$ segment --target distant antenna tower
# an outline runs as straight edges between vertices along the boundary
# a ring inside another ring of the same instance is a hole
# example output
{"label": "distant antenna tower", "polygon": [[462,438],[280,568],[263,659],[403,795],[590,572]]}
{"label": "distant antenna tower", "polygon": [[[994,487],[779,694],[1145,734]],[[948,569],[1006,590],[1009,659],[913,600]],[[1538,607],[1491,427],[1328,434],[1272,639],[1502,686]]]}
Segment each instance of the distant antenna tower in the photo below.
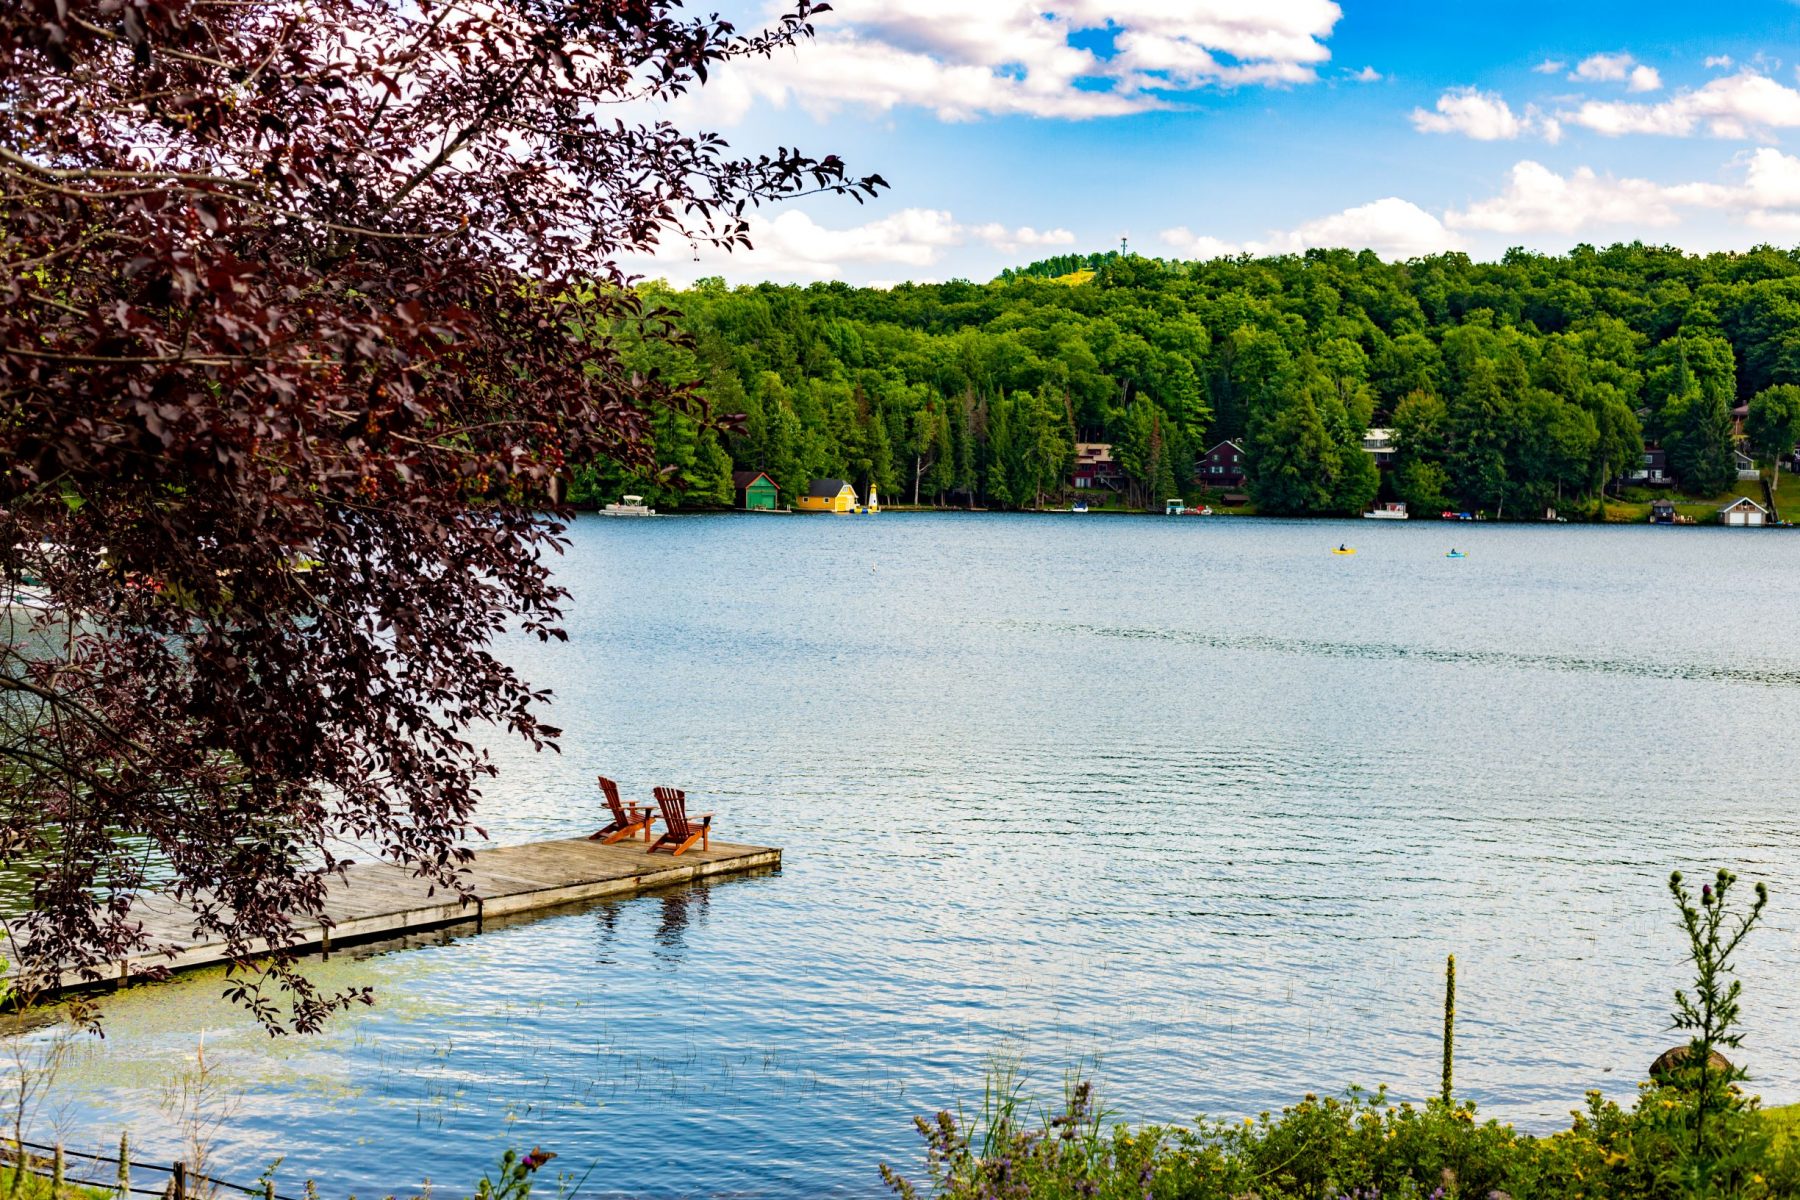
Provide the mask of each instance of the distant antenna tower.
{"label": "distant antenna tower", "polygon": [[1128,235],[1122,235],[1120,253],[1121,257],[1128,257]]}

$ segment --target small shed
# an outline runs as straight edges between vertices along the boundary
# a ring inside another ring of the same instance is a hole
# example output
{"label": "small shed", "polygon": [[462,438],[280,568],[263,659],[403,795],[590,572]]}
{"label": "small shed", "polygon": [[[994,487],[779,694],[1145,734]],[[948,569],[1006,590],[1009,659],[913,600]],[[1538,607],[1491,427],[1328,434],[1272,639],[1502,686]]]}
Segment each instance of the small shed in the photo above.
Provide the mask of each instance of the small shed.
{"label": "small shed", "polygon": [[1676,509],[1673,501],[1666,499],[1658,499],[1652,502],[1650,519],[1652,523],[1661,524],[1676,524]]}
{"label": "small shed", "polygon": [[734,485],[738,507],[748,511],[774,511],[779,508],[780,488],[766,473],[759,471],[738,471],[733,474]]}
{"label": "small shed", "polygon": [[1750,497],[1740,497],[1719,510],[1720,522],[1728,526],[1751,527],[1759,527],[1767,524],[1768,510]]}
{"label": "small shed", "polygon": [[857,492],[846,482],[838,479],[823,478],[812,481],[805,496],[800,498],[796,506],[800,511],[843,513],[852,513],[858,504]]}

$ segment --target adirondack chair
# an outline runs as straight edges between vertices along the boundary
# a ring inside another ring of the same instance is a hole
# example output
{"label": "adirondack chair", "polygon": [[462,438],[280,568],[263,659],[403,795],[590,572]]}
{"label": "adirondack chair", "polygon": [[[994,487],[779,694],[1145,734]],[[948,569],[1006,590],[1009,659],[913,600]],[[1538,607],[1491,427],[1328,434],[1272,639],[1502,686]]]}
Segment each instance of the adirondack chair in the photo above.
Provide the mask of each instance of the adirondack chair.
{"label": "adirondack chair", "polygon": [[666,850],[674,857],[688,850],[695,841],[700,841],[703,850],[708,850],[710,827],[713,813],[699,814],[697,825],[686,811],[684,790],[674,788],[656,787],[654,792],[665,826],[665,831],[646,851],[651,854]]}
{"label": "adirondack chair", "polygon": [[588,837],[608,845],[641,832],[645,841],[650,840],[655,815],[647,806],[622,803],[617,785],[613,780],[604,776],[596,776],[613,818],[611,823]]}

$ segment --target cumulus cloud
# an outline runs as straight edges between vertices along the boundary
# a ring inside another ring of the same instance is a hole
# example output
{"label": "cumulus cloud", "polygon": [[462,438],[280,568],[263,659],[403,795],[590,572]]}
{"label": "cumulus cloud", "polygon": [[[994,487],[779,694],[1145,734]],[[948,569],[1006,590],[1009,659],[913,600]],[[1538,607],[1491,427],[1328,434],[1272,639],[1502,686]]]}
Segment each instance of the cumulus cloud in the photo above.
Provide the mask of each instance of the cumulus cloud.
{"label": "cumulus cloud", "polygon": [[1624,82],[1632,92],[1645,92],[1659,90],[1663,84],[1660,75],[1654,68],[1639,63],[1632,55],[1624,53],[1604,53],[1593,55],[1581,61],[1568,78],[1584,82]]}
{"label": "cumulus cloud", "polygon": [[1159,237],[1163,245],[1181,257],[1197,260],[1209,260],[1233,256],[1248,252],[1243,244],[1231,242],[1208,235],[1197,234],[1184,225],[1161,231]]}
{"label": "cumulus cloud", "polygon": [[1433,111],[1415,107],[1411,117],[1414,125],[1421,133],[1458,134],[1480,141],[1514,140],[1532,133],[1540,134],[1553,143],[1560,139],[1561,127],[1559,122],[1542,114],[1533,106],[1527,106],[1523,113],[1517,115],[1501,95],[1483,92],[1473,87],[1453,88],[1440,96]]}
{"label": "cumulus cloud", "polygon": [[1552,75],[1561,73],[1568,65],[1565,60],[1547,59],[1532,68],[1533,72],[1540,74]]}
{"label": "cumulus cloud", "polygon": [[1306,223],[1275,239],[1274,244],[1280,250],[1296,252],[1311,248],[1338,247],[1373,250],[1387,259],[1405,259],[1459,248],[1462,241],[1437,218],[1411,202],[1395,197],[1389,197]]}
{"label": "cumulus cloud", "polygon": [[1507,188],[1498,196],[1446,214],[1446,224],[1451,228],[1507,233],[1536,232],[1572,233],[1587,225],[1620,225],[1665,227],[1678,221],[1663,187],[1645,180],[1602,177],[1584,166],[1565,177],[1535,161],[1523,161],[1513,167]]}
{"label": "cumulus cloud", "polygon": [[949,121],[1008,114],[1077,119],[1116,116],[1170,106],[1173,97],[1202,87],[1309,84],[1330,56],[1326,43],[1342,14],[1336,0],[1197,0],[1175,5],[1164,0],[1072,0],[1049,13],[1032,0],[842,0],[819,21],[816,39],[746,70],[721,70],[703,99],[714,115],[730,121],[758,102],[829,112],[847,105],[883,110],[904,106],[924,108]]}
{"label": "cumulus cloud", "polygon": [[1730,55],[1708,56],[1704,61],[1704,66],[1708,69],[1722,69],[1729,70],[1735,65],[1734,60]]}
{"label": "cumulus cloud", "polygon": [[1756,151],[1746,160],[1745,181],[1740,193],[1741,200],[1760,210],[1785,209],[1800,209],[1800,160],[1773,148],[1765,147]]}
{"label": "cumulus cloud", "polygon": [[1561,119],[1609,136],[1638,133],[1686,137],[1702,129],[1716,137],[1743,140],[1766,131],[1800,126],[1800,92],[1753,70],[1748,69],[1713,80],[1699,89],[1685,91],[1657,104],[1589,101],[1571,112],[1558,113]]}
{"label": "cumulus cloud", "polygon": [[987,223],[968,231],[976,238],[1005,253],[1012,253],[1021,249],[1069,246],[1075,244],[1076,238],[1072,231],[1061,228],[1039,231],[1028,225],[1012,230],[999,223]]}
{"label": "cumulus cloud", "polygon": [[1411,202],[1393,196],[1304,223],[1290,230],[1271,232],[1267,239],[1234,242],[1196,233],[1184,226],[1162,231],[1162,243],[1185,258],[1209,259],[1246,253],[1254,255],[1297,253],[1316,248],[1369,249],[1387,259],[1406,259],[1462,248],[1461,239],[1445,227],[1442,221]]}
{"label": "cumulus cloud", "polygon": [[1065,247],[1076,243],[1074,232],[1060,228],[1041,230],[1028,226],[1010,227],[998,222],[960,224],[949,211],[914,207],[849,227],[827,227],[799,209],[788,209],[772,217],[752,216],[749,221],[750,248],[728,252],[703,244],[696,247],[668,245],[655,257],[628,261],[625,265],[631,272],[681,281],[727,272],[738,277],[820,280],[839,278],[855,267],[899,267],[918,280],[918,271],[937,265],[951,250],[978,243],[1007,254],[1030,248]]}
{"label": "cumulus cloud", "polygon": [[1352,80],[1363,83],[1372,83],[1379,82],[1385,77],[1371,66],[1366,66],[1359,71],[1352,74]]}
{"label": "cumulus cloud", "polygon": [[1533,161],[1519,162],[1511,171],[1507,186],[1499,195],[1445,215],[1447,228],[1514,234],[1540,232],[1571,234],[1592,227],[1664,228],[1678,224],[1685,210],[1720,210],[1740,216],[1752,229],[1783,230],[1800,223],[1800,159],[1765,146],[1737,163],[1742,179],[1732,183],[1698,182],[1663,184],[1640,178],[1604,176],[1585,166],[1564,175]]}

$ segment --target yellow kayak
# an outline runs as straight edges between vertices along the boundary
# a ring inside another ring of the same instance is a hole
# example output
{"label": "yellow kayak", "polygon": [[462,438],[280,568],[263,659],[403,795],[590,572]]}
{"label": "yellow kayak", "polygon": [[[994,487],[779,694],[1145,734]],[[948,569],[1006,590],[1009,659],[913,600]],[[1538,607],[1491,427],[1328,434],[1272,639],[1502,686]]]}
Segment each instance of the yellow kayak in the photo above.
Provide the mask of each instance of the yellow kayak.
{"label": "yellow kayak", "polygon": [[1332,550],[1331,553],[1338,556],[1352,556],[1356,554],[1355,548],[1338,548]]}

